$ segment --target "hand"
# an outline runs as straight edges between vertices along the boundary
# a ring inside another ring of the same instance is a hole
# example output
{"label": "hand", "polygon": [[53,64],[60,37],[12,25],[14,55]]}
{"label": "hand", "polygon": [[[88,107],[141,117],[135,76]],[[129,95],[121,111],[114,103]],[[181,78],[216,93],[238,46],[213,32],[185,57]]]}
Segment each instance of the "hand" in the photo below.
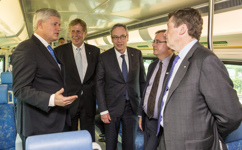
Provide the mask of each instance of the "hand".
{"label": "hand", "polygon": [[105,123],[110,123],[111,119],[110,114],[108,112],[107,114],[101,115],[101,120]]}
{"label": "hand", "polygon": [[60,106],[65,106],[71,104],[72,102],[78,98],[78,96],[76,95],[65,97],[61,94],[65,91],[64,90],[62,87],[60,90],[55,93],[55,96],[54,101],[55,105]]}
{"label": "hand", "polygon": [[139,127],[141,130],[142,131],[143,131],[142,126],[142,117],[139,117],[139,122],[138,120],[139,126]]}

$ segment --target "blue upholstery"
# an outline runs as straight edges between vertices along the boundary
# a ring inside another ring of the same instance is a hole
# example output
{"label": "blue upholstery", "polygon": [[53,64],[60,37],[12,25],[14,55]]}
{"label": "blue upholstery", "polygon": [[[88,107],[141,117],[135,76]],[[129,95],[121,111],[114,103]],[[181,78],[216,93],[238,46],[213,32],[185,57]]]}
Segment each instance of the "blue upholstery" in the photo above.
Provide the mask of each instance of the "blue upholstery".
{"label": "blue upholstery", "polygon": [[13,104],[8,104],[8,89],[7,85],[0,85],[0,149],[11,150],[11,149],[15,149],[16,132],[15,123],[14,112],[14,108]]}
{"label": "blue upholstery", "polygon": [[[8,85],[8,89],[9,91],[13,91],[12,86],[12,81],[13,83],[12,79],[13,81],[12,76],[12,72],[2,72],[1,75],[1,84],[5,84]],[[9,100],[11,101],[13,96],[12,92],[10,95],[9,93]],[[16,105],[17,101],[16,97],[14,97],[14,98],[14,102]]]}
{"label": "blue upholstery", "polygon": [[239,127],[239,128],[234,131],[229,135],[225,138],[225,141],[228,148],[228,150],[242,150],[242,122]]}
{"label": "blue upholstery", "polygon": [[48,134],[41,135],[29,136],[26,141],[26,150],[92,150],[92,140],[91,136],[89,132],[85,130],[80,130],[82,131],[75,131],[58,133]]}

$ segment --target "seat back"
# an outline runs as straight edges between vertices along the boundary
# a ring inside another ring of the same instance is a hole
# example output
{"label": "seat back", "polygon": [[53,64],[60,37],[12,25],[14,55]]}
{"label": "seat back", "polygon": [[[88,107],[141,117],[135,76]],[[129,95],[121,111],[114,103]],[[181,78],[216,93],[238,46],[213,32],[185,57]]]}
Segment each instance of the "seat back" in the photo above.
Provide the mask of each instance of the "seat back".
{"label": "seat back", "polygon": [[1,84],[4,84],[8,85],[8,91],[10,92],[9,96],[9,100],[12,101],[14,98],[14,102],[12,102],[16,104],[17,103],[17,99],[13,96],[12,82],[13,82],[12,72],[2,72],[1,75]]}
{"label": "seat back", "polygon": [[6,85],[0,85],[0,149],[10,149],[15,147],[16,131],[15,125],[14,108],[13,104],[8,104],[8,86]]}
{"label": "seat back", "polygon": [[76,131],[57,133],[47,134],[41,135],[29,136],[26,141],[26,150],[80,150],[78,149],[92,150],[92,140],[91,136],[89,132],[85,130],[80,130],[82,131]]}
{"label": "seat back", "polygon": [[231,133],[225,138],[225,142],[228,148],[228,150],[241,150],[242,148],[242,123],[241,123],[238,129],[237,129]]}

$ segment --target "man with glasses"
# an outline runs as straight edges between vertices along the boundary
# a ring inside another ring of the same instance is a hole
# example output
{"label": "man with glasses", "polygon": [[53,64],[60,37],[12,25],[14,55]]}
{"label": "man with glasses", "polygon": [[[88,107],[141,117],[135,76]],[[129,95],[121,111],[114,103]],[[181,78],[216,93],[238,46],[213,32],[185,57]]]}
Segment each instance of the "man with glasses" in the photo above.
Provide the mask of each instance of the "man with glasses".
{"label": "man with glasses", "polygon": [[159,59],[151,63],[148,69],[147,79],[145,88],[140,105],[139,112],[139,126],[142,131],[144,131],[144,150],[155,150],[157,147],[159,143],[158,137],[156,135],[157,128],[158,108],[158,102],[164,85],[167,78],[167,75],[171,67],[173,61],[175,57],[175,55],[171,49],[167,46],[166,41],[164,34],[167,30],[159,30],[155,33],[156,35],[152,44],[153,48],[153,54],[157,56],[158,58]]}
{"label": "man with glasses", "polygon": [[128,39],[129,39],[127,27],[122,24],[115,24],[111,30],[111,34],[112,40],[114,47],[105,52],[100,55],[97,70],[97,89],[96,87],[98,105],[101,116],[101,119],[105,124],[106,150],[116,150],[117,144],[118,134],[120,126],[120,122],[122,125],[122,150],[135,150],[135,141],[138,124],[137,117],[137,113],[142,92],[144,88],[145,82],[145,71],[141,51],[127,46]]}

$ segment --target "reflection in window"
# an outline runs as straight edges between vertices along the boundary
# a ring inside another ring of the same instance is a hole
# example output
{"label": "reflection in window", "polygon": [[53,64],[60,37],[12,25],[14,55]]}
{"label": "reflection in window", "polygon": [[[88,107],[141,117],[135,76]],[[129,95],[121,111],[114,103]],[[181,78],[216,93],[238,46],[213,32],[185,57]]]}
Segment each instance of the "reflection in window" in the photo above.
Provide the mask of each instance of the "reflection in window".
{"label": "reflection in window", "polygon": [[240,102],[242,103],[242,66],[240,65],[225,64],[226,67],[228,71],[230,77],[233,82],[234,86],[234,88],[237,92]]}

